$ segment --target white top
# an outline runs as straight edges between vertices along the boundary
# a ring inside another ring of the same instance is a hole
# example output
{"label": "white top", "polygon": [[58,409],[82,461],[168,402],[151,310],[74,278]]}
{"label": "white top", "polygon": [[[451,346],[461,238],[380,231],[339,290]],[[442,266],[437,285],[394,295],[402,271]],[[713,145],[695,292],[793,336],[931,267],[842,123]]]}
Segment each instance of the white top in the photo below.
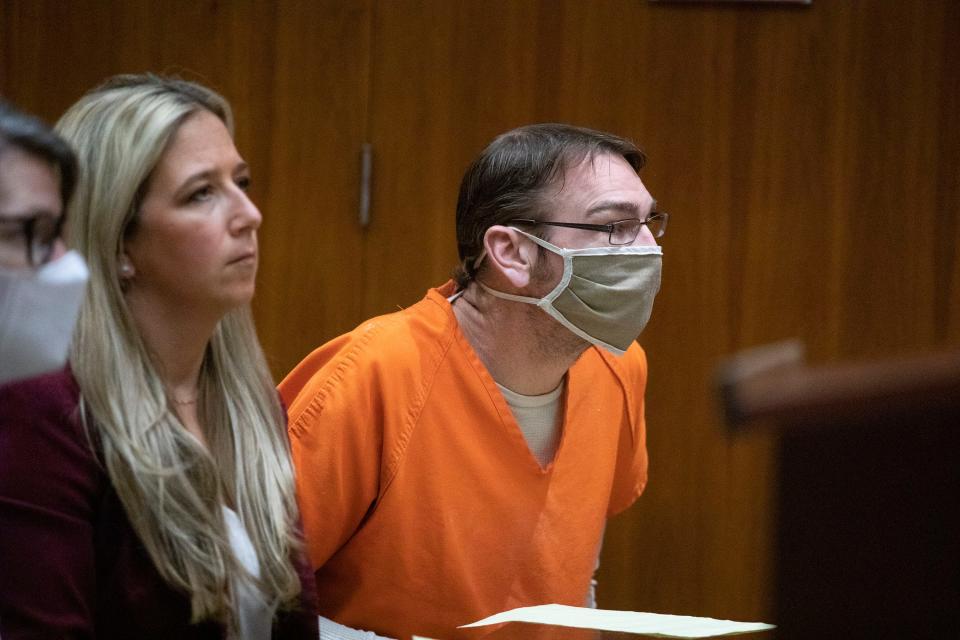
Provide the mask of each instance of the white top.
{"label": "white top", "polygon": [[[267,603],[257,585],[248,577],[240,575],[236,580],[234,587],[238,634],[240,640],[270,640],[272,632],[272,624],[276,603]],[[256,552],[243,524],[235,511],[223,505],[224,518],[232,550],[238,562],[254,579],[260,577],[260,566]]]}

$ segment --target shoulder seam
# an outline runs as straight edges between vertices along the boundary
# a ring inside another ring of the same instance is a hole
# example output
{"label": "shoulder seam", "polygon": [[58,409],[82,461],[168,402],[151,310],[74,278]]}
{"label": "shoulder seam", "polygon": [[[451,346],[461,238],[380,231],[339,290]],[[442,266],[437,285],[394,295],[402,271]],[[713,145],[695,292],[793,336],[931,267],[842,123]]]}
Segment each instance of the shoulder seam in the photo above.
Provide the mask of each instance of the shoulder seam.
{"label": "shoulder seam", "polygon": [[[632,426],[636,424],[637,416],[634,415],[635,409],[635,399],[633,391],[627,383],[625,374],[621,369],[619,364],[611,354],[605,352],[602,348],[594,346],[592,348],[596,349],[601,359],[610,370],[620,387],[623,394],[627,412],[629,424],[631,425],[630,433],[631,441],[635,437]],[[635,441],[632,445],[636,446]]]}
{"label": "shoulder seam", "polygon": [[360,336],[354,344],[342,355],[333,372],[326,379],[320,389],[316,391],[308,404],[293,423],[289,424],[288,433],[299,436],[303,433],[306,418],[315,419],[322,412],[324,404],[331,390],[338,382],[342,381],[345,374],[349,367],[355,363],[359,353],[382,327],[378,326],[370,329]]}
{"label": "shoulder seam", "polygon": [[450,330],[449,319],[446,329],[447,334],[441,343],[436,356],[436,360],[428,377],[425,378],[416,398],[411,402],[403,432],[397,440],[396,445],[386,460],[386,473],[378,497],[378,502],[382,499],[398,472],[404,457],[406,449],[419,422],[425,404],[430,395],[440,367],[446,358],[454,337],[454,332]]}

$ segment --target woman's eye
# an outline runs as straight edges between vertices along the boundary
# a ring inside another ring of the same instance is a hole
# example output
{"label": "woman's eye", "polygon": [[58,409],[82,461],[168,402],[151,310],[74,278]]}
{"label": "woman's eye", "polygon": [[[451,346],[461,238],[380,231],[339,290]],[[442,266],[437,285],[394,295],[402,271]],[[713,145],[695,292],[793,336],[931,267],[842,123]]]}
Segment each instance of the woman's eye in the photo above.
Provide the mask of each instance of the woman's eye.
{"label": "woman's eye", "polygon": [[236,179],[236,183],[239,188],[244,191],[248,191],[251,185],[252,181],[249,176],[243,176]]}
{"label": "woman's eye", "polygon": [[206,200],[212,195],[213,191],[211,186],[207,185],[196,190],[191,193],[189,197],[189,202],[201,202]]}

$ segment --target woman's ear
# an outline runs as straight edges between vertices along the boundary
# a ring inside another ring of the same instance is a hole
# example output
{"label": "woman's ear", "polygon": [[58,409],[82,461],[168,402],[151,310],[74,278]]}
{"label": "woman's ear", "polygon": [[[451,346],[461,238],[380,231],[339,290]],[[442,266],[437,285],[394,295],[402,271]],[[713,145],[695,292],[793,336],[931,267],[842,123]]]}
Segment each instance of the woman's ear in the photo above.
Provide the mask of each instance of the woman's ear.
{"label": "woman's ear", "polygon": [[485,261],[489,262],[489,270],[497,274],[490,280],[501,280],[517,289],[522,289],[530,283],[537,256],[537,246],[526,238],[516,229],[500,225],[494,225],[487,230],[484,236]]}

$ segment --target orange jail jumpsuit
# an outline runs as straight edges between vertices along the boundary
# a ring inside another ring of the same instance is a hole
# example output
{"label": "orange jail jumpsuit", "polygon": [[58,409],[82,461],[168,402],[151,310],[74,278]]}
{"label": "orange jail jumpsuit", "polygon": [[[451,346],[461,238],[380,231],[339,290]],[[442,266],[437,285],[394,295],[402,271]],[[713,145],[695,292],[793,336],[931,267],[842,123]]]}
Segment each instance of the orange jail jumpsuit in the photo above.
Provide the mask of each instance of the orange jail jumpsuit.
{"label": "orange jail jumpsuit", "polygon": [[320,613],[345,625],[403,639],[413,634],[444,638],[461,637],[456,627],[513,607],[556,602],[582,606],[586,599],[606,519],[629,506],[643,490],[647,475],[643,394],[646,380],[646,356],[636,343],[620,358],[591,346],[569,371],[564,394],[561,442],[551,465],[539,467],[497,386],[460,329],[447,298],[455,291],[451,281],[408,309],[372,319],[314,351],[283,380],[279,390],[289,409],[289,431],[309,555],[315,569]]}

